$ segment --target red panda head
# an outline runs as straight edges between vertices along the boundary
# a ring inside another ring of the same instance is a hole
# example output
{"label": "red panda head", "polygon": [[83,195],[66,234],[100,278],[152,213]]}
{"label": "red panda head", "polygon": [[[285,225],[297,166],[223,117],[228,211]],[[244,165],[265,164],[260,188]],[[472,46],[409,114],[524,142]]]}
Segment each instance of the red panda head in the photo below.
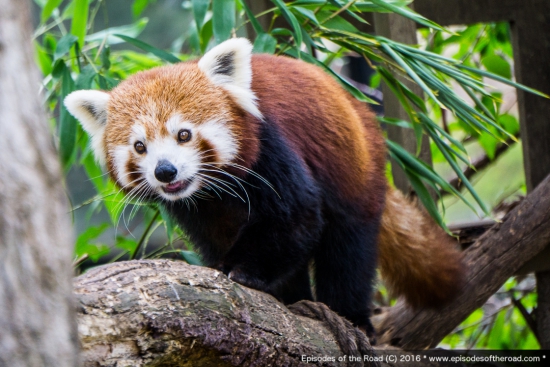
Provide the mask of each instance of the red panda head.
{"label": "red panda head", "polygon": [[251,88],[251,44],[245,39],[232,39],[213,48],[198,61],[157,68],[133,75],[110,92],[90,90],[75,91],[66,97],[65,104],[69,112],[77,118],[91,138],[92,149],[99,162],[107,167],[112,177],[125,191],[158,196],[166,200],[176,200],[189,197],[207,187],[217,186],[213,173],[233,164],[243,156],[243,146],[248,144],[241,137],[250,134],[250,118],[258,122],[262,117],[256,103],[256,98]]}

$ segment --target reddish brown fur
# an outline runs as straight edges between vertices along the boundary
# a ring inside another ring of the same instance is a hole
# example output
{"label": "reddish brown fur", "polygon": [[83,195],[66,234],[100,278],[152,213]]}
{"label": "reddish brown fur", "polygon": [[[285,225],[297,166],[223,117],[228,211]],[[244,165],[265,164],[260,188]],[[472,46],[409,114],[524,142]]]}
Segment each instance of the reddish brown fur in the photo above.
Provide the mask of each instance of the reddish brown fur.
{"label": "reddish brown fur", "polygon": [[[235,137],[248,137],[239,141],[239,155],[241,159],[238,163],[248,168],[256,161],[259,150],[259,143],[257,139],[258,121],[241,109],[225,90],[212,84],[200,70],[195,62],[190,62],[167,67],[156,68],[133,75],[114,89],[111,93],[111,97],[108,107],[109,123],[106,128],[105,145],[108,152],[114,147],[127,144],[132,125],[139,119],[143,121],[147,137],[151,139],[169,134],[164,123],[178,111],[187,119],[198,124],[220,117],[220,111],[226,111],[227,122]],[[112,155],[107,155],[107,166],[110,172],[114,172],[114,163]],[[199,139],[200,148],[203,152],[212,148],[209,143]],[[245,173],[240,170],[227,169],[230,173],[240,176]],[[124,189],[128,191],[136,184],[132,184]],[[213,162],[211,157],[206,161]],[[205,154],[213,155],[212,151]],[[112,174],[113,179],[118,179]]]}
{"label": "reddish brown fur", "polygon": [[461,288],[464,275],[464,269],[462,261],[462,255],[457,247],[457,243],[424,213],[411,203],[397,190],[389,190],[382,220],[379,241],[379,260],[382,276],[394,294],[405,296],[409,304],[415,307],[427,306],[440,307],[452,300]]}
{"label": "reddish brown fur", "polygon": [[[284,57],[275,58],[267,55],[253,56],[253,89],[258,97],[260,110],[267,117],[273,116],[281,131],[310,168],[324,180],[332,183],[347,200],[370,202],[368,211],[373,216],[380,212],[383,206],[386,181],[384,174],[385,164],[385,145],[379,128],[372,113],[365,106],[343,91],[336,81],[318,67]],[[308,123],[298,123],[304,121]]]}

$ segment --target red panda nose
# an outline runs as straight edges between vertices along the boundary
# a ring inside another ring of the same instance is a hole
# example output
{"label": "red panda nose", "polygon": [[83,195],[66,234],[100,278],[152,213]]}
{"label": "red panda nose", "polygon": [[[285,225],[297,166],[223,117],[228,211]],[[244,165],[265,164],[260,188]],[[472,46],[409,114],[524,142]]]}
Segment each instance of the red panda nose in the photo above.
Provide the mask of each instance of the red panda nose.
{"label": "red panda nose", "polygon": [[177,170],[176,167],[166,160],[160,160],[157,165],[154,172],[156,178],[161,182],[165,183],[169,183],[173,181],[177,174]]}

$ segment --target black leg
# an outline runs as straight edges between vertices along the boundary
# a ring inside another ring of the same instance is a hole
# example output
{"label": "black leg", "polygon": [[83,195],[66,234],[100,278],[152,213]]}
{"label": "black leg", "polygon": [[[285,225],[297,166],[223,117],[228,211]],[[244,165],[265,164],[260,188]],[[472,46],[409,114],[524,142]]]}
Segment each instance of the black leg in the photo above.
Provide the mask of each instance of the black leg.
{"label": "black leg", "polygon": [[346,318],[355,325],[365,329],[368,335],[373,335],[374,331],[370,319],[370,305],[373,282],[376,272],[376,242],[378,227],[378,223],[367,223],[363,220],[354,219],[352,215],[333,215],[327,222],[319,248],[315,251],[315,272],[316,294],[317,300],[326,304],[334,311]]}
{"label": "black leg", "polygon": [[318,242],[321,226],[319,217],[314,213],[310,216],[304,211],[304,218],[312,219],[306,223],[273,223],[273,221],[263,221],[247,227],[238,241],[225,256],[223,260],[223,266],[224,270],[232,280],[249,287],[261,290],[287,301],[300,296],[311,298],[311,293],[305,293],[306,286],[309,290],[307,265],[312,256],[313,248]]}
{"label": "black leg", "polygon": [[277,296],[286,304],[292,304],[302,300],[313,300],[311,289],[310,279],[309,274],[308,263],[304,266],[296,272],[294,276],[284,283],[277,291]]}

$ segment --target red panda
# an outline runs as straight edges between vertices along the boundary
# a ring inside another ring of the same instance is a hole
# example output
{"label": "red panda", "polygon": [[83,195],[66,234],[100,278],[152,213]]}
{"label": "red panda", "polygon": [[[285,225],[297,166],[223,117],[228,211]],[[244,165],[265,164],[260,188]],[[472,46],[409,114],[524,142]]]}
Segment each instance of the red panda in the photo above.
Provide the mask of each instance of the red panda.
{"label": "red panda", "polygon": [[[378,262],[388,285],[415,306],[438,306],[450,301],[460,288],[463,267],[460,253],[446,234],[395,190],[389,188],[385,175],[386,153],[384,139],[374,116],[367,106],[353,98],[331,77],[318,67],[283,56],[252,55],[250,43],[244,39],[231,39],[213,48],[199,60],[161,67],[135,74],[109,92],[89,90],[72,92],[64,101],[68,111],[78,119],[91,138],[92,148],[99,162],[105,165],[112,179],[128,194],[157,202],[166,208],[187,233],[206,264],[222,271],[238,283],[270,293],[289,304],[306,298],[322,302],[372,335],[373,329],[370,320],[370,300]],[[313,293],[310,284],[309,265],[313,265]]]}

